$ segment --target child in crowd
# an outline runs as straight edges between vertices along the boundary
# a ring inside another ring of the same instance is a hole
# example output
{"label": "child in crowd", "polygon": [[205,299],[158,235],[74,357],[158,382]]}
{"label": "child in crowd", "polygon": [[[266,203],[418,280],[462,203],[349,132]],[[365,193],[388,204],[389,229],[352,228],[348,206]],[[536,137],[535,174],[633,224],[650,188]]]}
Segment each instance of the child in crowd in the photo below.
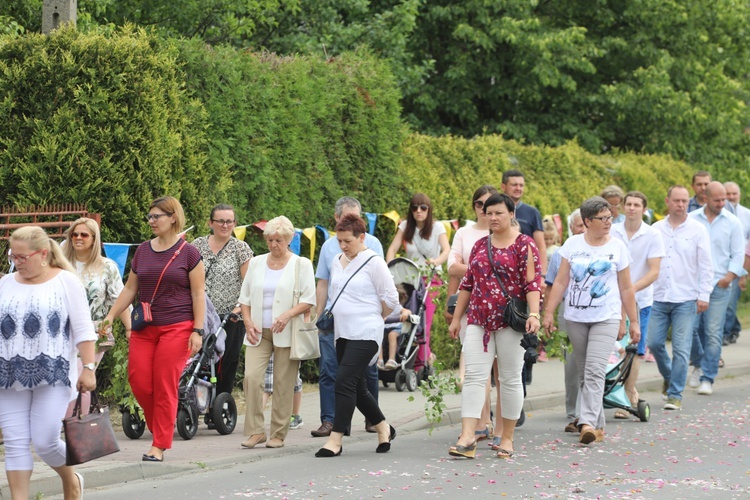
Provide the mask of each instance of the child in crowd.
{"label": "child in crowd", "polygon": [[[377,365],[379,370],[394,370],[399,368],[395,358],[398,347],[398,338],[402,330],[402,323],[409,320],[412,313],[408,308],[402,307],[401,311],[396,311],[386,318],[384,330],[388,335],[388,359],[386,363],[383,362],[383,349],[380,350]],[[400,284],[396,286],[398,292],[400,305],[405,306],[409,299],[409,296],[404,286]]]}

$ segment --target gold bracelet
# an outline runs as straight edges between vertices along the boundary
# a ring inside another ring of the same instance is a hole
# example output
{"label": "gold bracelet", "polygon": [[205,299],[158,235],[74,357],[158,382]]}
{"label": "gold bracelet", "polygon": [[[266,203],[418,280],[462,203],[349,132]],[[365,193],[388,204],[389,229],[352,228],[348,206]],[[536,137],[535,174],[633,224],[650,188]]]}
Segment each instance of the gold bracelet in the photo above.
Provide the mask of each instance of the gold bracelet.
{"label": "gold bracelet", "polygon": [[540,313],[529,313],[529,318],[535,318],[539,321],[541,322],[541,317]]}

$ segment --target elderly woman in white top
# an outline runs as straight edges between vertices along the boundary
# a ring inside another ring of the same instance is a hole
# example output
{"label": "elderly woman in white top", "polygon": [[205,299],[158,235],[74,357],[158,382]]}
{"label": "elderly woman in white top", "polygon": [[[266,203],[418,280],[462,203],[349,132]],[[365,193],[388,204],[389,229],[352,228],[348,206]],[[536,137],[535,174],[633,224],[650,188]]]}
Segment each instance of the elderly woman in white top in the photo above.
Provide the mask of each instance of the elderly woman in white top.
{"label": "elderly woman in white top", "polygon": [[387,423],[375,399],[367,389],[365,375],[368,365],[375,364],[384,334],[384,318],[400,307],[396,288],[385,261],[364,245],[366,228],[363,219],[355,214],[348,214],[341,217],[336,227],[336,234],[342,253],[333,259],[329,289],[329,297],[339,297],[332,312],[335,318],[334,331],[338,364],[338,372],[335,384],[335,413],[333,427],[327,442],[314,456],[324,458],[338,456],[343,452],[342,437],[350,426],[355,406],[377,430],[378,440],[377,453],[388,452],[397,431]]}
{"label": "elderly woman in white top", "polygon": [[[280,216],[269,221],[264,230],[264,236],[270,252],[251,259],[242,286],[239,301],[246,332],[245,372],[244,385],[246,400],[246,415],[243,434],[248,438],[240,444],[247,449],[266,442],[263,410],[264,374],[272,353],[274,357],[273,377],[274,383],[274,394],[272,405],[271,438],[265,445],[269,448],[282,448],[289,428],[293,402],[293,392],[300,361],[290,359],[292,327],[292,319],[300,315],[308,315],[311,308],[315,306],[315,284],[312,264],[309,259],[294,255],[289,248],[294,232],[294,227],[288,218]],[[295,300],[295,279],[298,283],[298,300]]]}

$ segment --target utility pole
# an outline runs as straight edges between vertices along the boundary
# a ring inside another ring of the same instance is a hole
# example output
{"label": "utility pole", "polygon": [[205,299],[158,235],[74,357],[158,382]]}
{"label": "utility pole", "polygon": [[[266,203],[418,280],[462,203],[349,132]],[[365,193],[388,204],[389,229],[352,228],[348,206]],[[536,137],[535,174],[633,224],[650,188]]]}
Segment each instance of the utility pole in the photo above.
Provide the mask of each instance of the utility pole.
{"label": "utility pole", "polygon": [[53,31],[65,24],[72,24],[75,28],[77,20],[77,0],[43,0],[42,33],[48,35]]}

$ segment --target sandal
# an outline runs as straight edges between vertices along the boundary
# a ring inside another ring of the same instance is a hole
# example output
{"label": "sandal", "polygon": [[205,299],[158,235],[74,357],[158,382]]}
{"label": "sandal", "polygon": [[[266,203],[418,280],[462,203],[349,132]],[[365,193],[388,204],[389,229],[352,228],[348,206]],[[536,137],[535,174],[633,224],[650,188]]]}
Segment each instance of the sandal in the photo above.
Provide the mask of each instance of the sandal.
{"label": "sandal", "polygon": [[393,359],[389,359],[385,364],[385,370],[395,370],[399,368],[399,367],[398,363],[394,360]]}
{"label": "sandal", "polygon": [[501,438],[500,436],[493,436],[492,442],[488,443],[492,450],[499,450]]}
{"label": "sandal", "polygon": [[513,451],[509,451],[501,448],[498,448],[497,453],[497,457],[503,459],[508,459],[512,458],[514,453]]}
{"label": "sandal", "polygon": [[449,455],[459,457],[467,458],[471,459],[475,458],[476,453],[477,441],[474,441],[471,445],[465,446],[458,444],[454,446],[449,449]]}
{"label": "sandal", "polygon": [[378,360],[377,362],[377,366],[378,370],[384,370],[385,368],[383,360]]}
{"label": "sandal", "polygon": [[623,410],[616,410],[614,414],[614,418],[617,419],[629,419],[630,415],[626,412]]}
{"label": "sandal", "polygon": [[587,445],[595,441],[597,437],[597,432],[592,427],[588,425],[584,425],[581,430],[579,442],[583,444]]}
{"label": "sandal", "polygon": [[723,359],[724,358],[720,358],[718,364],[718,368],[724,368],[725,364],[725,363]]}
{"label": "sandal", "polygon": [[491,434],[489,427],[489,425],[487,425],[484,430],[481,431],[475,430],[475,440],[478,442],[483,440],[490,439],[489,438]]}

